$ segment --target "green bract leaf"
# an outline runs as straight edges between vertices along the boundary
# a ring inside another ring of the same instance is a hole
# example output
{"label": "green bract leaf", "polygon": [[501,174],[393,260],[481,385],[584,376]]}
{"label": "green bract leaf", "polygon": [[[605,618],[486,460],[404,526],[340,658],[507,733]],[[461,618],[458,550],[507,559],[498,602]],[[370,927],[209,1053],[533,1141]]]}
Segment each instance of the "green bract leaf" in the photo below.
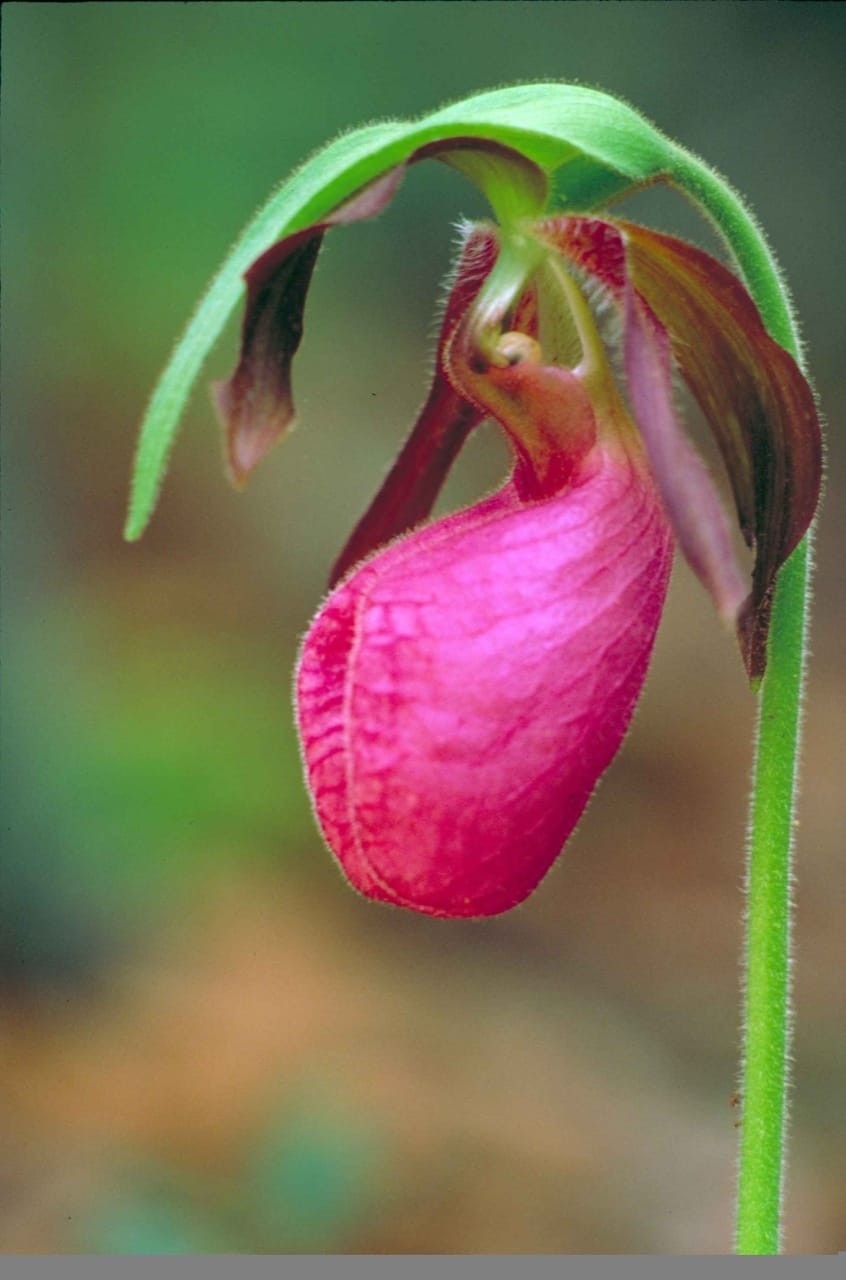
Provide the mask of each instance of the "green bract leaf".
{"label": "green bract leaf", "polygon": [[[547,183],[532,179],[529,167],[535,165],[550,179],[557,207],[585,211],[600,207],[611,198],[673,170],[678,148],[627,105],[598,91],[563,84],[537,84],[512,87],[471,97],[415,122],[385,122],[344,135],[315,155],[271,196],[232,248],[177,345],[152,396],[142,427],[135,464],[126,538],[138,539],[152,514],[182,412],[203,363],[242,294],[246,270],[275,240],[326,219],[337,207],[394,166],[436,153],[480,184],[502,222],[543,213]],[[486,143],[511,150],[499,157]],[[474,141],[485,159],[473,158]]]}

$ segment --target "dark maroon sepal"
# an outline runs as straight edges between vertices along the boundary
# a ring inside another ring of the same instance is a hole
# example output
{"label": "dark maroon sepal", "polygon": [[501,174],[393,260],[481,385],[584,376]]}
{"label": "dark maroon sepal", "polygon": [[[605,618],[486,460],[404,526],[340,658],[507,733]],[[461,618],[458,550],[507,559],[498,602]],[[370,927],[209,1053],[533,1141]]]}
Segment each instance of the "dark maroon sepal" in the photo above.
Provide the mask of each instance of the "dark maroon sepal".
{"label": "dark maroon sepal", "polygon": [[294,421],[294,407],[291,386],[291,364],[302,338],[305,301],[325,229],[375,217],[391,200],[404,174],[405,165],[399,165],[371,183],[321,221],[291,235],[273,245],[252,264],[245,276],[247,291],[239,363],[230,380],[213,384],[213,398],[225,426],[228,470],[234,485],[242,487],[257,464]]}
{"label": "dark maroon sepal", "polygon": [[[624,308],[630,291],[637,305],[628,314],[638,325],[627,336],[629,373],[632,377],[632,359],[665,368],[662,352],[648,349],[659,340],[640,322],[648,312],[668,335],[671,354],[713,431],[727,469],[744,538],[756,551],[751,593],[738,615],[738,634],[747,670],[751,678],[760,679],[766,665],[766,637],[773,589],[777,572],[807,531],[819,500],[822,470],[822,440],[812,391],[793,358],[768,335],[754,302],[740,281],[716,259],[682,240],[630,223],[578,217],[547,220],[537,226],[538,234],[602,284]],[[638,424],[646,438],[655,433],[647,420],[651,399],[642,401]],[[692,473],[682,467],[678,505],[683,504]],[[706,505],[700,498],[693,525],[700,521]]]}
{"label": "dark maroon sepal", "polygon": [[292,359],[302,339],[303,313],[308,288],[323,236],[310,230],[280,242],[263,254],[247,272],[247,302],[242,334],[241,358],[230,380],[213,383],[213,399],[225,426],[228,473],[236,487],[243,487],[254,468],[293,422],[294,414],[290,375]]}
{"label": "dark maroon sepal", "polygon": [[750,589],[734,553],[728,516],[706,466],[679,423],[674,408],[670,346],[666,331],[643,300],[630,286],[626,289],[624,341],[626,374],[633,415],[645,445],[647,455],[681,551],[710,594],[720,617],[735,626]]}

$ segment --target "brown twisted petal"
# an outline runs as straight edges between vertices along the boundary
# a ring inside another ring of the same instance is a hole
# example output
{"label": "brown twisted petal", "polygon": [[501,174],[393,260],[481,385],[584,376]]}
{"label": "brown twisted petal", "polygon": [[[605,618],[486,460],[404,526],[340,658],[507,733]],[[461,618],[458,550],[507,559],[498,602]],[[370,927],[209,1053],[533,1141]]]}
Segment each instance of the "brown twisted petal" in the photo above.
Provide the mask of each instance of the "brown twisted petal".
{"label": "brown twisted petal", "polygon": [[333,211],[326,218],[277,242],[254,262],[245,275],[247,291],[239,364],[229,380],[213,384],[213,397],[225,427],[228,470],[234,485],[242,487],[257,464],[294,421],[294,407],[291,389],[291,364],[302,338],[305,301],[325,229],[375,216],[393,198],[407,167],[400,164]]}
{"label": "brown twisted petal", "polygon": [[626,291],[625,316],[625,359],[627,379],[633,414],[644,441],[649,460],[682,553],[708,590],[722,619],[736,625],[750,588],[734,554],[728,516],[705,465],[676,419],[673,399],[671,359],[668,335],[630,285]]}
{"label": "brown twisted petal", "polygon": [[[756,551],[751,594],[738,619],[739,638],[748,673],[754,678],[764,673],[769,610],[776,574],[808,529],[819,499],[822,468],[821,434],[812,391],[792,357],[769,336],[752,299],[740,281],[716,259],[683,241],[628,222],[588,218],[549,219],[538,225],[538,233],[606,287],[621,305],[625,304],[629,285],[637,305],[628,318],[643,319],[645,306],[668,335],[671,353],[713,431],[728,471],[743,536]],[[628,343],[645,344],[646,332],[641,326]]]}

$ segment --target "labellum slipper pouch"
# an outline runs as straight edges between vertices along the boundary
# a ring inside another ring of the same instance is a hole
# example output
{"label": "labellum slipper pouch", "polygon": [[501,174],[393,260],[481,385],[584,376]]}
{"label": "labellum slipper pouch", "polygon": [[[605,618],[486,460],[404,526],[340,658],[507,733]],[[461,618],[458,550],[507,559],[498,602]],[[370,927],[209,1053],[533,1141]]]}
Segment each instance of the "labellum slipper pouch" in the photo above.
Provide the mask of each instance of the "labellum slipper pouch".
{"label": "labellum slipper pouch", "polygon": [[668,584],[672,553],[669,526],[636,435],[619,404],[604,417],[594,406],[578,373],[520,357],[517,363],[466,376],[459,390],[505,426],[517,456],[511,478],[500,491],[475,506],[416,530],[364,561],[329,595],[303,642],[296,683],[299,728],[314,807],[324,835],[351,884],[372,898],[442,917],[481,917],[506,911],[526,898],[547,872],[576,824],[600,776],[621,744],[642,686]]}

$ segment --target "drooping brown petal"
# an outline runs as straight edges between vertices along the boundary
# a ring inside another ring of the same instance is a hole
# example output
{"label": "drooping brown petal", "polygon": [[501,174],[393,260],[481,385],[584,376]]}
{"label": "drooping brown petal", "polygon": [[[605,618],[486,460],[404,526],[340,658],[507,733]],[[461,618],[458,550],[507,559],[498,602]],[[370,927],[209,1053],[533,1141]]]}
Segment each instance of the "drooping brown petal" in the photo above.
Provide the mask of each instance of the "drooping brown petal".
{"label": "drooping brown petal", "polygon": [[[718,261],[684,241],[623,222],[632,283],[651,305],[671,334],[674,354],[722,449],[738,500],[744,493],[744,509],[740,511],[745,533],[775,570],[799,543],[812,519],[819,498],[822,464],[821,434],[812,391],[791,355],[770,337],[751,298],[739,280]],[[748,501],[746,474],[751,477],[752,503]]]}
{"label": "drooping brown petal", "polygon": [[238,366],[229,380],[213,383],[213,398],[226,430],[226,452],[230,478],[237,487],[243,486],[253,469],[292,423],[294,412],[290,380],[291,362],[302,338],[302,317],[308,288],[322,240],[322,233],[308,231],[279,242],[259,258],[247,273],[247,301],[242,333],[242,348]]}
{"label": "drooping brown petal", "polygon": [[670,348],[667,332],[629,285],[626,291],[625,362],[632,411],[645,445],[650,464],[683,554],[708,590],[721,617],[735,625],[750,589],[733,553],[728,517],[704,463],[680,426],[674,413]]}
{"label": "drooping brown petal", "polygon": [[[334,586],[353,566],[385,544],[421,523],[429,514],[450,468],[469,434],[486,415],[454,389],[444,374],[443,355],[462,317],[493,266],[497,251],[495,236],[489,227],[476,226],[466,239],[441,324],[430,391],[408,439],[364,516],[360,520],[332,569],[330,583]],[[528,325],[533,323],[530,300],[523,304],[523,320]]]}
{"label": "drooping brown petal", "polygon": [[821,436],[812,392],[793,358],[770,337],[749,294],[735,276],[711,256],[681,240],[630,223],[584,218],[561,218],[540,223],[539,233],[602,283],[624,305],[626,281],[668,332],[672,354],[711,426],[727,468],[744,537],[757,550],[751,597],[738,624],[742,651],[750,676],[761,676],[765,666],[767,618],[776,573],[807,531],[818,501],[822,466]]}
{"label": "drooping brown petal", "polygon": [[214,383],[213,396],[226,430],[228,468],[232,481],[241,488],[254,468],[294,420],[294,410],[290,378],[292,361],[301,340],[306,296],[325,229],[376,216],[392,198],[404,174],[405,165],[399,165],[371,183],[321,221],[278,242],[258,258],[246,273],[247,296],[238,366],[229,381]]}

